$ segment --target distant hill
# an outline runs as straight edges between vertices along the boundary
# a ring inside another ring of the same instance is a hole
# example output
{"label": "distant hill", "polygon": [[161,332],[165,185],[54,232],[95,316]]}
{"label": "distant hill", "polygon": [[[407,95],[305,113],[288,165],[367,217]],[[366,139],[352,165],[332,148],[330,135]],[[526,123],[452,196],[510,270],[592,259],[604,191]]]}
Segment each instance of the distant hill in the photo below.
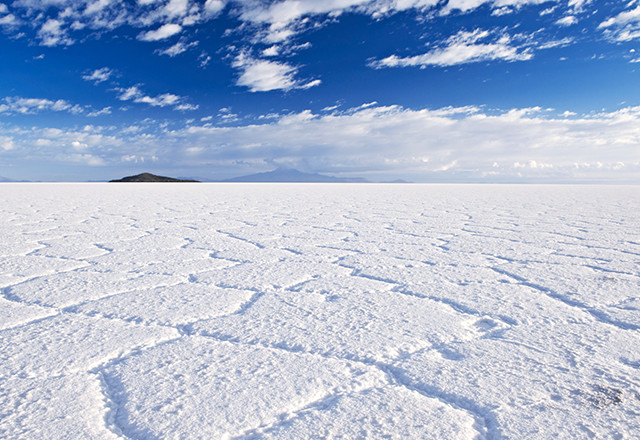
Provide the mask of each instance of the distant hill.
{"label": "distant hill", "polygon": [[394,183],[405,184],[412,183],[414,182],[403,180],[405,179],[396,179],[396,180],[385,182],[381,182],[384,183]]}
{"label": "distant hill", "polygon": [[27,180],[17,180],[4,177],[0,176],[0,182],[30,182]]}
{"label": "distant hill", "polygon": [[224,180],[224,182],[308,182],[313,183],[317,182],[322,183],[365,183],[369,181],[363,178],[341,178],[314,173],[305,173],[295,169],[279,168],[272,171],[248,175]]}
{"label": "distant hill", "polygon": [[162,176],[158,176],[150,173],[143,173],[133,176],[128,176],[121,179],[108,181],[111,182],[144,182],[142,183],[151,182],[199,182],[195,180],[185,180]]}

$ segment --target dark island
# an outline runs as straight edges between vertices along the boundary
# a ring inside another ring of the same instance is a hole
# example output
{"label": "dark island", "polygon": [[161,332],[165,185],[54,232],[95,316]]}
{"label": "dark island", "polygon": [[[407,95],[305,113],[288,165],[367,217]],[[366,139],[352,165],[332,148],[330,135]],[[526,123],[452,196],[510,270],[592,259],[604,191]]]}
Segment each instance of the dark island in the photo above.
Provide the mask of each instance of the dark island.
{"label": "dark island", "polygon": [[164,182],[200,182],[196,180],[185,180],[162,176],[158,176],[150,173],[143,173],[137,175],[124,177],[124,178],[116,180],[110,180],[109,182]]}

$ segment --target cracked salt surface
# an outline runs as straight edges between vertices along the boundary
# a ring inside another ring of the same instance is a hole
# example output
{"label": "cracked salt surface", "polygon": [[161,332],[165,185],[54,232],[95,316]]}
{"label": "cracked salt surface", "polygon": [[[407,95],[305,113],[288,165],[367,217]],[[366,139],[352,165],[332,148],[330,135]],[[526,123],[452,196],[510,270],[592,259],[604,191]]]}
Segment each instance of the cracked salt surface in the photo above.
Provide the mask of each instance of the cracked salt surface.
{"label": "cracked salt surface", "polygon": [[559,186],[220,184],[109,185],[103,184],[2,184],[0,194],[0,438],[25,439],[78,438],[113,439],[226,438],[230,439],[369,438],[421,439],[634,438],[640,430],[640,191],[638,187]]}

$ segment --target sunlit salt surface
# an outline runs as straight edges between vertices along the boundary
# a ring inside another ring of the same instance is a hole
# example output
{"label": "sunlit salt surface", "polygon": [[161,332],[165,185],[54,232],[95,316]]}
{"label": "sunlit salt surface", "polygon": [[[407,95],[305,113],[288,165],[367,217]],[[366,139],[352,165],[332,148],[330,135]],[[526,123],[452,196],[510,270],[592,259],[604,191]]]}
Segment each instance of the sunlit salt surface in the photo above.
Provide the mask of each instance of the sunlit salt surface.
{"label": "sunlit salt surface", "polygon": [[285,439],[323,438],[464,439],[636,438],[640,430],[640,187],[542,186],[271,184],[2,184],[0,196],[0,439],[203,439],[248,438]]}

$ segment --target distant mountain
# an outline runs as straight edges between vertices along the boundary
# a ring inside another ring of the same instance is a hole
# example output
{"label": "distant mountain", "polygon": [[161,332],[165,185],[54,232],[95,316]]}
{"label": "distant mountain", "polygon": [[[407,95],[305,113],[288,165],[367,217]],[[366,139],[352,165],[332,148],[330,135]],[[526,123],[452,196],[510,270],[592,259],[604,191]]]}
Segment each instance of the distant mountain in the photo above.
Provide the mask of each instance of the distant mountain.
{"label": "distant mountain", "polygon": [[382,183],[396,183],[403,184],[412,183],[414,182],[403,180],[405,179],[396,179],[396,180],[385,182]]}
{"label": "distant mountain", "polygon": [[248,175],[224,180],[224,182],[306,182],[313,183],[317,182],[322,183],[365,183],[369,181],[363,178],[341,178],[314,173],[305,173],[295,169],[279,168],[272,171]]}
{"label": "distant mountain", "polygon": [[17,180],[4,177],[0,176],[0,182],[30,182],[27,180]]}
{"label": "distant mountain", "polygon": [[199,182],[195,180],[185,180],[162,176],[158,176],[150,173],[143,173],[133,176],[128,176],[121,179],[116,180],[112,180],[109,182],[171,182]]}

